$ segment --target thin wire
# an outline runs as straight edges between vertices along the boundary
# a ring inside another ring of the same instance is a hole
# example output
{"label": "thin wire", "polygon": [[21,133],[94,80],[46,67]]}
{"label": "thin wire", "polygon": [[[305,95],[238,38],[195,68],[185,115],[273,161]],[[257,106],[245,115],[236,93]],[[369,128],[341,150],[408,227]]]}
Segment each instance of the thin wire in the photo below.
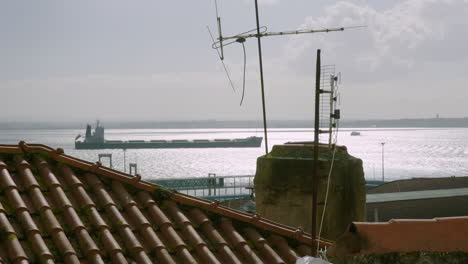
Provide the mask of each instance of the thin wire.
{"label": "thin wire", "polygon": [[336,145],[338,137],[339,125],[339,120],[336,120],[336,127],[334,144],[334,148],[330,167],[329,174],[328,172],[327,186],[325,197],[324,206],[322,213],[321,220],[319,227],[318,237],[317,242],[317,251],[315,252],[319,252],[319,241],[321,234],[325,213],[326,210],[328,197],[330,184],[331,174],[333,169],[335,157],[335,155],[337,147]]}
{"label": "thin wire", "polygon": [[[218,49],[216,49],[217,52],[223,67],[229,81],[231,87],[234,92],[235,92],[235,88],[231,79],[228,71],[226,66],[224,62],[221,58],[221,55]],[[207,29],[213,42],[214,42],[214,38],[211,31],[207,25]]]}
{"label": "thin wire", "polygon": [[240,105],[241,107],[244,99],[245,89],[245,83],[246,67],[246,51],[245,47],[244,42],[241,42],[243,49],[244,58],[244,62],[243,79],[243,84],[242,95],[240,103]]}

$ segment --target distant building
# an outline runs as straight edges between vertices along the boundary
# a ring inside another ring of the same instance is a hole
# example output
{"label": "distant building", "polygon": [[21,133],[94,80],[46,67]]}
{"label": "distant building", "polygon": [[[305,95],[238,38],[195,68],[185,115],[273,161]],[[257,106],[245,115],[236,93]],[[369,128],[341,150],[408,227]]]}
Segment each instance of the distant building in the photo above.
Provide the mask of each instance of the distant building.
{"label": "distant building", "polygon": [[400,180],[384,184],[369,190],[367,196],[367,221],[372,222],[379,222],[388,221],[392,219],[430,219],[438,217],[468,216],[468,177],[447,177],[445,178],[417,178],[405,180]]}

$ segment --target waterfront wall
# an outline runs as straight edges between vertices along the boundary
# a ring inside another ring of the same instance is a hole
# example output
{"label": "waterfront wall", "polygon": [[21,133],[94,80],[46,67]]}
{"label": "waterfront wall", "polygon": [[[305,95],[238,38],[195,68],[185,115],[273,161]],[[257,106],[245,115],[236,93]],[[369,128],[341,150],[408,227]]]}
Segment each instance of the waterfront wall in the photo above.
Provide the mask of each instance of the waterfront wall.
{"label": "waterfront wall", "polygon": [[[257,211],[259,215],[280,223],[295,227],[301,227],[307,232],[311,232],[312,192],[312,180],[314,168],[313,163],[313,144],[285,144],[274,146],[270,154],[257,158],[257,168],[254,181]],[[331,178],[328,201],[322,231],[322,237],[333,240],[345,231],[347,226],[353,221],[365,221],[365,181],[361,160],[348,154],[346,147],[337,147]],[[326,145],[321,145],[319,158],[317,230],[323,210],[328,176],[333,152]]]}

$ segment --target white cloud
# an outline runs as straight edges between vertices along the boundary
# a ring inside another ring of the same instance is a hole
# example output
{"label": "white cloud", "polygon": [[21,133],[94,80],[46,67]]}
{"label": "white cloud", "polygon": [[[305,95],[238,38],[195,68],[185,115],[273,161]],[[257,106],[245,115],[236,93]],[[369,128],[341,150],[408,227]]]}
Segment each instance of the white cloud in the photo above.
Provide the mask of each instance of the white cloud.
{"label": "white cloud", "polygon": [[[313,75],[313,66],[315,62],[315,49],[322,49],[322,64],[336,64],[337,70],[343,73],[342,105],[344,118],[390,118],[431,116],[435,113],[442,113],[446,116],[467,116],[468,112],[457,107],[464,104],[464,98],[468,98],[468,92],[465,88],[468,81],[463,72],[464,65],[468,65],[468,53],[465,48],[468,44],[468,2],[460,0],[405,0],[383,10],[344,0],[326,8],[321,16],[307,17],[298,28],[319,29],[319,28],[366,25],[366,28],[349,29],[342,32],[297,35],[290,38],[283,50],[283,59],[288,66],[288,71],[298,73],[303,78]],[[450,93],[458,96],[446,96]]]}
{"label": "white cloud", "polygon": [[310,36],[294,36],[289,42],[285,51],[291,63],[300,62],[307,52],[314,48],[324,48],[328,52],[332,52],[330,59],[336,60],[345,56],[347,61],[365,71],[372,72],[384,69],[410,69],[426,61],[442,60],[448,58],[457,60],[468,57],[466,52],[458,49],[462,47],[461,43],[468,44],[468,18],[468,5],[466,1],[456,0],[437,1],[433,0],[408,0],[399,3],[387,10],[379,11],[369,6],[346,2],[339,2],[327,8],[324,15],[319,17],[307,17],[299,28],[317,28],[366,25],[366,28],[356,29],[348,29],[341,33],[333,33]]}

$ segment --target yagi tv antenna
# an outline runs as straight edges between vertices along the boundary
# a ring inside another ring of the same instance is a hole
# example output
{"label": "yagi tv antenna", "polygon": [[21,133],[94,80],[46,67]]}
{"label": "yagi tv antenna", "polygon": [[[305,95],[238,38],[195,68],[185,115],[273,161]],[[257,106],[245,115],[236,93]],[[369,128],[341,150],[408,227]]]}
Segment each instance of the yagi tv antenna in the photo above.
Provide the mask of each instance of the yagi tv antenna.
{"label": "yagi tv antenna", "polygon": [[213,35],[209,27],[207,27],[213,41],[212,48],[216,50],[229,80],[231,86],[234,91],[235,89],[224,62],[224,47],[236,43],[240,43],[243,45],[244,53],[244,89],[245,87],[245,51],[244,42],[250,38],[257,38],[259,59],[262,105],[264,130],[265,146],[265,153],[268,154],[267,120],[266,117],[266,109],[264,91],[264,87],[263,66],[262,59],[261,38],[266,37],[275,36],[292,35],[310,33],[326,33],[338,31],[343,31],[349,28],[363,27],[363,26],[317,29],[311,29],[293,30],[278,32],[268,32],[266,26],[260,26],[258,7],[258,0],[255,1],[256,28],[242,33],[231,36],[223,36],[221,22],[221,18],[219,14],[217,0],[214,0],[215,4],[218,33],[217,39],[214,39]]}

